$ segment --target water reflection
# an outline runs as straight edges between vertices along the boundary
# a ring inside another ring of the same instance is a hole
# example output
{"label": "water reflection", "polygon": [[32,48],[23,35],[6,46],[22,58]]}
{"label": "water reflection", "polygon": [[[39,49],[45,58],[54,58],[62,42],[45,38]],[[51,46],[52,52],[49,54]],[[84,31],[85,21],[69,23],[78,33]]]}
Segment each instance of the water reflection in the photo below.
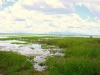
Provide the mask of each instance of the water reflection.
{"label": "water reflection", "polygon": [[42,49],[40,44],[34,44],[31,46],[35,49]]}
{"label": "water reflection", "polygon": [[[27,56],[34,56],[34,63],[35,61],[34,65],[33,65],[36,70],[41,71],[45,70],[45,66],[40,66],[39,63],[44,62],[46,57],[49,56],[53,55],[57,55],[57,56],[61,54],[57,51],[55,54],[51,54],[50,51],[50,49],[45,50],[43,49],[42,48],[40,44],[11,44],[14,42],[26,43],[22,41],[12,40],[8,40],[10,41],[0,41],[0,50],[7,51],[11,51],[9,50],[20,53]],[[55,48],[54,50],[56,50]]]}
{"label": "water reflection", "polygon": [[39,63],[44,62],[46,57],[47,56],[35,56],[34,61],[35,61],[34,66],[34,68],[38,70],[38,71],[42,71],[45,70],[45,66],[40,66]]}
{"label": "water reflection", "polygon": [[6,36],[0,36],[0,38],[9,38]]}
{"label": "water reflection", "polygon": [[46,56],[50,54],[50,52],[49,51],[45,51],[42,49],[40,44],[26,44],[28,45],[20,44],[12,44],[12,42],[23,42],[21,41],[12,40],[8,41],[0,41],[0,50],[5,51],[11,51],[9,50],[20,53],[24,55],[30,56],[34,56],[35,58],[34,57],[34,62],[35,62],[33,66],[35,66],[33,67],[37,69],[36,70],[40,71],[44,70],[45,66],[40,66],[39,63],[45,61]]}

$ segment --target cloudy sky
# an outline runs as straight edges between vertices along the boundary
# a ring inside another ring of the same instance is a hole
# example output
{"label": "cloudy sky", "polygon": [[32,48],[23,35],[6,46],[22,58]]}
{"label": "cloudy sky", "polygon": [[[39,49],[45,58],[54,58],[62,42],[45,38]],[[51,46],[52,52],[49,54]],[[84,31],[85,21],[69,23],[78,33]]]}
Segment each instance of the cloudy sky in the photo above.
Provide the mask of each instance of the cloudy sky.
{"label": "cloudy sky", "polygon": [[11,33],[15,32],[15,33],[19,32],[32,33],[49,33],[54,32],[73,33],[90,34],[96,35],[100,35],[100,0],[0,0],[0,33]]}

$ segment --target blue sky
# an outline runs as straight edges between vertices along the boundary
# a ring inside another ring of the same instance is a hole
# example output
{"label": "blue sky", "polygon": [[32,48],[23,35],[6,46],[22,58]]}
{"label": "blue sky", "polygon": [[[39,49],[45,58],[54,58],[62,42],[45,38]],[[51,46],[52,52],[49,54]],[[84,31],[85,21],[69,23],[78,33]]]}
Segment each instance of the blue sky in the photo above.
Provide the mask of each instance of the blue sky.
{"label": "blue sky", "polygon": [[96,35],[100,35],[100,14],[99,16],[100,10],[100,1],[96,0],[86,1],[88,0],[0,0],[0,33],[7,33],[5,32],[12,33],[22,32],[29,33],[47,33],[54,32],[69,33],[78,33],[83,34]]}
{"label": "blue sky", "polygon": [[95,21],[94,17],[95,18],[96,17],[93,12],[90,11],[87,7],[83,5],[81,6],[75,5],[75,13],[79,15],[81,18],[85,20],[86,19],[89,17],[90,17],[89,21]]}

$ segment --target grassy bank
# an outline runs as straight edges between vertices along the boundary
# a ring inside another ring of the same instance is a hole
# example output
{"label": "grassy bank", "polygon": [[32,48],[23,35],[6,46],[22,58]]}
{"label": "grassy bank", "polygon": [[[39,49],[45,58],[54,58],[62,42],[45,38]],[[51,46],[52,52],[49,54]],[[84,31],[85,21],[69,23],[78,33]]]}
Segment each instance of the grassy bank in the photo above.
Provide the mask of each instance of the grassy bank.
{"label": "grassy bank", "polygon": [[26,60],[30,58],[31,57],[27,57],[23,55],[20,55],[20,54],[9,51],[5,52],[7,51],[0,51],[0,75],[33,75],[33,74],[35,71],[32,66],[32,63],[29,61]]}

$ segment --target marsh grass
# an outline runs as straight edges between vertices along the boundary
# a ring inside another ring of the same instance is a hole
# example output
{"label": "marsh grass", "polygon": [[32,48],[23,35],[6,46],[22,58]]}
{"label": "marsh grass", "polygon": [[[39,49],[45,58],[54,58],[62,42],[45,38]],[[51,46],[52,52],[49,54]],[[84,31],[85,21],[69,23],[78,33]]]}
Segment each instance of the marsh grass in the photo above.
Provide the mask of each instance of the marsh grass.
{"label": "marsh grass", "polygon": [[46,63],[44,62],[40,62],[39,65],[41,66],[45,66]]}
{"label": "marsh grass", "polygon": [[12,44],[28,44],[30,43],[24,42],[12,42]]}
{"label": "marsh grass", "polygon": [[39,43],[41,43],[51,45],[55,45],[59,47],[64,49],[63,52],[66,55],[63,57],[49,57],[46,62],[48,73],[47,75],[100,75],[100,39],[98,38],[85,38],[79,37],[75,38],[74,37],[70,38],[56,39],[54,39],[44,40]]}
{"label": "marsh grass", "polygon": [[[26,61],[27,57],[23,56],[18,54],[18,58],[17,57],[14,53],[15,56],[13,56],[13,55],[8,53],[8,54],[7,53],[7,52],[3,54],[1,51],[0,57],[3,57],[1,58],[0,59],[0,72],[4,73],[8,73],[9,74],[10,72],[10,75],[13,73],[17,72],[17,74],[15,75],[32,75],[33,72],[33,75],[100,75],[100,38],[91,38],[75,37],[58,37],[58,38],[54,36],[53,37],[47,36],[43,36],[39,37],[35,36],[33,38],[33,36],[31,37],[20,37],[20,39],[20,40],[25,41],[31,43],[35,43],[46,44],[45,46],[44,44],[44,48],[48,48],[47,47],[46,45],[49,45],[56,46],[63,49],[64,50],[60,51],[64,53],[64,56],[62,57],[50,57],[46,58],[46,62],[45,63],[41,63],[41,65],[43,65],[45,64],[47,68],[46,67],[46,72],[38,72],[38,73],[35,71],[31,69],[29,68],[31,68],[31,64],[27,62],[29,62],[30,61]],[[24,65],[24,70],[22,67],[21,73],[19,69],[20,69],[19,64]],[[12,64],[15,66],[13,68],[11,61],[15,61],[16,63]],[[20,61],[21,62],[16,62],[20,59],[24,59],[25,60],[21,60]],[[7,55],[9,54],[10,56],[11,57],[7,56]],[[49,39],[44,39],[46,38],[51,38]],[[15,38],[15,39],[19,39],[19,38]],[[8,59],[7,59],[8,57],[10,58]],[[5,60],[2,59],[4,58]],[[13,60],[16,59],[18,60]],[[6,63],[3,63],[4,62]],[[22,64],[23,63],[25,64]]]}
{"label": "marsh grass", "polygon": [[[16,75],[21,73],[23,75],[23,72],[24,74],[26,70],[26,72],[31,71],[32,72],[33,71],[34,73],[34,70],[32,66],[32,64],[29,60],[28,62],[27,59],[31,59],[33,57],[27,57],[23,55],[9,51],[5,52],[7,51],[0,51],[0,73],[6,75]],[[31,75],[32,75],[32,74],[31,73]]]}
{"label": "marsh grass", "polygon": [[12,37],[8,38],[0,38],[0,40],[17,40],[19,38],[15,37],[17,38],[14,37],[10,38]]}
{"label": "marsh grass", "polygon": [[[47,75],[100,75],[100,39],[98,38],[91,38],[75,37],[70,37],[56,38],[55,40],[55,37],[49,37],[52,39],[44,39],[48,37],[39,37],[37,38],[33,37],[29,37],[31,38],[24,37],[24,39],[25,39],[29,42],[33,41],[36,42],[43,44],[45,44],[44,47],[45,48],[47,48],[47,46],[46,45],[50,45],[55,46],[56,46],[63,49],[64,50],[60,52],[62,52],[66,55],[63,57],[51,57],[47,58],[46,64],[47,68],[47,71],[49,71],[44,74]],[[37,40],[42,39],[39,41]]]}
{"label": "marsh grass", "polygon": [[49,58],[47,62],[48,66],[48,70],[50,70],[48,74],[51,75],[92,75],[97,72],[98,73],[100,72],[98,71],[99,72],[95,71],[96,69],[94,68],[97,68],[97,65],[94,64],[92,60],[84,58],[79,57],[81,58],[76,58],[72,57],[74,58],[66,58],[68,59],[64,58],[60,59],[62,58]]}

